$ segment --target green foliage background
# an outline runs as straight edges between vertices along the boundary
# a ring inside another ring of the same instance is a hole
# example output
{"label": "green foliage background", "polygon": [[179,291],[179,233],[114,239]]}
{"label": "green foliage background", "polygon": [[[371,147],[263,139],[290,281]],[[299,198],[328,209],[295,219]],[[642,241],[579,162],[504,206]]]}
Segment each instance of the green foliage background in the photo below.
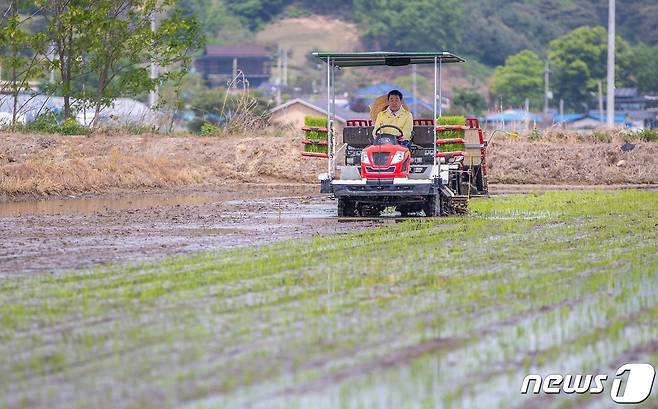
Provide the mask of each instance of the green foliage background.
{"label": "green foliage background", "polygon": [[[445,48],[460,54],[473,57],[490,66],[502,65],[508,56],[528,48],[543,57],[550,41],[582,26],[605,26],[607,22],[607,2],[599,0],[546,0],[541,2],[532,0],[469,0],[461,2],[454,0],[409,0],[404,2],[387,0],[339,0],[330,2],[317,0],[183,0],[180,5],[183,10],[194,11],[203,24],[210,39],[226,26],[232,31],[241,26],[253,31],[294,9],[296,13],[308,13],[325,14],[353,21],[357,24],[365,44],[393,49],[424,49]],[[658,19],[658,4],[653,0],[617,0],[617,33],[631,43],[643,42],[651,46],[658,44],[658,32],[655,23]],[[0,0],[0,6],[8,0]]]}

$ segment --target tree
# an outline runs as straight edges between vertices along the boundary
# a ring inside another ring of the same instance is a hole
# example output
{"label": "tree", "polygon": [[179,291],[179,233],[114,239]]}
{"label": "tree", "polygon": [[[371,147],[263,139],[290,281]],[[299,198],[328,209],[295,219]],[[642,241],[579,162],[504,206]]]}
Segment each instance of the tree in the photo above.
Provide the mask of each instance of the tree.
{"label": "tree", "polygon": [[[567,107],[578,110],[587,109],[594,98],[600,80],[605,84],[607,74],[607,31],[602,27],[582,27],[554,40],[549,43],[548,54],[552,75],[552,88],[557,98],[563,99]],[[630,74],[630,48],[627,42],[617,36],[616,41],[616,61],[615,70],[617,86],[631,85]]]}
{"label": "tree", "polygon": [[456,88],[452,103],[456,107],[463,111],[464,114],[480,116],[486,108],[486,100],[478,91],[460,88]]}
{"label": "tree", "polygon": [[4,56],[0,60],[0,64],[9,69],[9,78],[8,85],[3,85],[0,91],[8,90],[11,97],[11,110],[12,114],[11,123],[13,127],[16,123],[20,112],[33,96],[26,101],[19,103],[19,93],[30,90],[29,81],[41,77],[44,72],[44,64],[37,51],[43,48],[43,36],[39,34],[32,34],[27,28],[31,17],[23,17],[18,13],[22,5],[18,0],[12,0],[5,13],[6,19],[0,17],[0,50]]}
{"label": "tree", "polygon": [[643,43],[641,43],[633,48],[631,57],[632,63],[632,68],[635,78],[636,85],[641,92],[658,92],[658,45],[651,47]]}
{"label": "tree", "polygon": [[525,50],[507,58],[504,66],[497,67],[494,73],[494,78],[491,90],[492,96],[497,99],[502,98],[503,102],[506,106],[510,106],[519,107],[524,105],[526,97],[530,100],[530,106],[534,108],[539,108],[543,100],[543,83],[544,63],[533,51]]}
{"label": "tree", "polygon": [[48,92],[62,95],[64,102],[63,113],[65,118],[72,118],[72,100],[76,95],[73,88],[73,81],[83,73],[83,63],[82,54],[85,46],[84,35],[84,26],[85,2],[81,0],[36,0],[36,4],[43,10],[42,15],[47,23],[47,27],[45,33],[48,43],[54,45],[55,53],[46,55],[49,67],[59,73],[59,82],[48,85]]}
{"label": "tree", "polygon": [[[94,8],[89,8],[85,14],[87,45],[84,55],[90,70],[96,81],[95,94],[93,98],[94,117],[92,125],[97,123],[101,109],[119,96],[135,96],[152,90],[169,79],[180,78],[187,70],[190,52],[198,47],[200,43],[198,22],[193,18],[185,18],[179,9],[168,13],[168,8],[174,5],[175,0],[163,0],[158,3],[148,0],[95,0]],[[150,79],[146,65],[150,63],[165,67],[183,63],[178,69],[171,69],[161,75],[156,79]],[[158,19],[157,30],[151,30],[151,19]]]}
{"label": "tree", "polygon": [[[169,79],[179,78],[186,70],[191,52],[204,43],[199,35],[199,25],[194,17],[186,18],[180,10],[171,10],[176,0],[37,0],[45,11],[44,17],[48,22],[46,36],[54,45],[58,58],[48,60],[50,65],[59,71],[60,79],[52,88],[64,97],[64,118],[73,117],[72,99],[82,104],[91,105],[94,109],[93,125],[97,124],[100,110],[118,96],[137,96],[152,90]],[[150,79],[147,66],[151,63],[161,66],[175,66],[155,80]],[[159,17],[158,27],[155,31],[151,29],[151,19],[155,17]]]}
{"label": "tree", "polygon": [[451,49],[453,45],[459,42],[463,12],[458,0],[409,0],[405,1],[385,0],[354,0],[354,8],[358,18],[362,21],[362,37],[366,45],[373,49],[391,51],[414,51],[428,49]]}

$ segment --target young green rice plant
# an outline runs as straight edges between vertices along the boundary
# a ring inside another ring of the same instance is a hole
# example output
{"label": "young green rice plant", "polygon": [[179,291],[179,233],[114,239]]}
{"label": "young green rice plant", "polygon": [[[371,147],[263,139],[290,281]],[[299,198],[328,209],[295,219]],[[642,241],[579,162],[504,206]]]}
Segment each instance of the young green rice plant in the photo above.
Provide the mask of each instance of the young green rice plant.
{"label": "young green rice plant", "polygon": [[[437,118],[437,125],[454,125],[465,126],[465,117],[461,116],[444,116]],[[446,131],[437,132],[437,139],[443,139],[464,138],[464,130],[448,130]],[[445,144],[437,146],[441,152],[446,152],[461,151],[465,149],[464,144]]]}
{"label": "young green rice plant", "polygon": [[[656,193],[647,191],[548,192],[540,195],[515,195],[472,201],[472,215],[401,223],[352,233],[296,239],[258,247],[189,255],[139,265],[100,267],[96,270],[0,280],[0,396],[9,396],[9,407],[17,407],[21,392],[30,399],[30,407],[156,407],[153,396],[140,391],[159,391],[170,406],[235,407],[232,399],[280,391],[289,402],[279,407],[333,407],[350,392],[344,407],[353,408],[385,389],[395,401],[429,401],[428,407],[446,406],[473,407],[463,403],[483,398],[491,401],[483,407],[512,407],[498,403],[498,394],[518,399],[518,385],[530,367],[583,360],[590,346],[610,345],[593,364],[658,338],[655,324],[658,317],[658,258],[655,252]],[[287,388],[303,391],[316,380],[323,383],[318,398],[334,405],[297,405],[297,394],[286,395]],[[94,402],[93,385],[111,384],[115,393],[106,401]],[[494,395],[485,386],[471,397],[464,395],[464,386],[474,382],[491,382],[498,386]],[[449,376],[442,376],[437,363],[461,362]],[[645,331],[644,339],[623,336],[628,329]],[[213,405],[196,406],[194,400],[217,396]],[[75,386],[64,396],[58,388],[69,384]],[[615,312],[605,317],[606,308],[612,305]],[[432,384],[417,388],[432,376]],[[586,319],[593,310],[597,321]]]}
{"label": "young green rice plant", "polygon": [[[322,128],[327,128],[327,118],[321,117],[305,116],[304,121],[305,125],[309,127]],[[327,132],[324,132],[313,130],[309,131],[306,131],[306,138],[309,140],[327,140]]]}
{"label": "young green rice plant", "polygon": [[304,152],[323,153],[327,153],[328,149],[327,145],[313,144],[305,144],[304,147]]}

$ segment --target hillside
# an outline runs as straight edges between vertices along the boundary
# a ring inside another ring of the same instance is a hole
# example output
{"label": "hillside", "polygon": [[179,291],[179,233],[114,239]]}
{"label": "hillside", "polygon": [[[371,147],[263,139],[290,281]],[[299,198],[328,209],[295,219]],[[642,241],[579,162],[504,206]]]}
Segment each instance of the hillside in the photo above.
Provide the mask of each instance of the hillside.
{"label": "hillside", "polygon": [[[494,0],[469,0],[462,2],[454,0],[410,0],[405,2],[361,0],[342,0],[330,3],[313,0],[251,0],[247,1],[225,0],[224,12],[234,16],[253,32],[259,32],[270,22],[289,17],[324,15],[330,19],[353,23],[361,38],[362,43],[368,48],[390,49],[407,49],[448,48],[462,55],[476,57],[478,61],[492,67],[503,63],[506,57],[524,49],[530,49],[542,55],[550,41],[580,26],[607,25],[607,0],[514,0],[510,1]],[[631,43],[643,42],[652,45],[658,44],[658,4],[653,0],[617,0],[617,33]],[[216,0],[196,0],[211,8],[222,2]]]}
{"label": "hillside", "polygon": [[[363,51],[368,49],[361,42],[357,25],[349,21],[318,15],[305,17],[281,18],[267,25],[255,35],[255,40],[274,49],[279,45],[288,52],[289,64],[289,80],[298,83],[310,79],[320,84],[323,79],[323,71],[317,69],[317,63],[309,54],[315,50],[330,51]],[[410,81],[411,68],[407,67],[382,69],[349,69],[342,71],[339,75],[337,86],[341,89],[349,92],[360,86],[369,84],[373,79],[382,82],[391,82],[394,78],[396,83],[409,88],[406,83]],[[469,61],[467,65],[446,67],[444,89],[451,91],[456,87],[484,87],[484,76],[474,74],[473,70],[479,68],[476,61]],[[433,71],[428,67],[419,67],[418,75],[430,79]],[[422,88],[422,83],[419,83],[419,94],[431,98],[431,90]]]}

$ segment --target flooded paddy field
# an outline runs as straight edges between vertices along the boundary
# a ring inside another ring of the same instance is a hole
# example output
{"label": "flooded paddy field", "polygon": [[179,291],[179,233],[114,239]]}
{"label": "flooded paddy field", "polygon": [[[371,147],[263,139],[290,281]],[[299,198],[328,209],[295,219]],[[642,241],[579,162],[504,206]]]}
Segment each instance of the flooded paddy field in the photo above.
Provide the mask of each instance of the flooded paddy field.
{"label": "flooded paddy field", "polygon": [[[281,215],[244,222],[267,229],[265,235],[275,235],[281,219],[299,220],[301,213],[327,215],[330,221],[314,224],[318,234],[290,234],[292,238],[267,244],[194,253],[139,263],[122,263],[47,274],[9,274],[0,279],[0,408],[557,408],[613,408],[609,383],[604,394],[521,395],[521,384],[526,374],[608,374],[611,380],[620,364],[634,362],[658,363],[658,191],[621,191],[555,192],[473,199],[469,216],[385,223],[362,221],[363,226],[336,222],[333,204],[298,201],[282,207]],[[655,390],[643,407],[657,406]],[[47,262],[34,263],[36,271]]]}
{"label": "flooded paddy field", "polygon": [[334,201],[317,193],[318,189],[315,185],[241,185],[178,193],[115,195],[49,200],[0,203],[0,277],[28,273],[56,272],[110,262],[131,262],[158,259],[180,253],[263,244],[287,238],[351,231],[378,224],[373,222],[337,223]]}

